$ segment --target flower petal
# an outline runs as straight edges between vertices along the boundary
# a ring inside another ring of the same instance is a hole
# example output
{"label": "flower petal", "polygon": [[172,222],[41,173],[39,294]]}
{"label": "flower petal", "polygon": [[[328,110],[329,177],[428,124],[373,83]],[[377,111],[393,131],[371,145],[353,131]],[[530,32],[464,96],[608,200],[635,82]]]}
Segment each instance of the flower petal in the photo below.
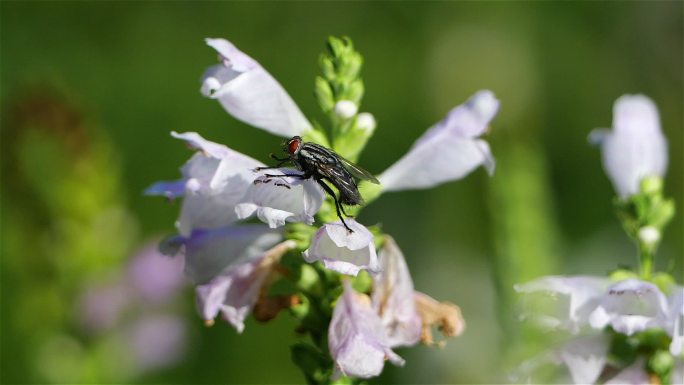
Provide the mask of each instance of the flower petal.
{"label": "flower petal", "polygon": [[302,255],[307,262],[321,261],[325,267],[343,274],[356,275],[361,269],[365,269],[372,273],[380,272],[380,268],[373,240],[373,236],[368,229],[351,218],[346,218],[345,222],[354,231],[350,234],[340,221],[326,224],[319,229],[312,240],[310,247]]}
{"label": "flower petal", "polygon": [[567,366],[575,384],[591,384],[595,383],[601,373],[606,362],[609,345],[608,337],[603,334],[599,334],[589,336],[581,337],[571,340],[555,353],[558,360]]}
{"label": "flower petal", "polygon": [[210,326],[220,311],[225,320],[235,327],[240,334],[244,329],[244,321],[254,307],[270,274],[282,255],[296,245],[291,241],[285,241],[263,252],[259,256],[225,270],[222,274],[216,277],[209,282],[196,288],[198,311]]}
{"label": "flower petal", "polygon": [[590,134],[590,141],[601,145],[602,149],[603,166],[619,195],[625,198],[638,192],[641,180],[649,176],[664,176],[667,166],[667,142],[661,131],[658,111],[652,100],[642,95],[624,95],[615,102],[613,113],[613,132],[602,130],[595,131]]}
{"label": "flower petal", "polygon": [[221,65],[210,67],[202,77],[202,86],[201,90],[204,95],[218,100],[225,109],[229,113],[237,119],[280,136],[289,137],[300,135],[304,132],[311,129],[311,125],[281,85],[260,65],[253,59],[239,50],[231,43],[224,39],[207,39],[207,44],[216,49],[223,60]]}
{"label": "flower petal", "polygon": [[177,181],[164,181],[158,182],[149,187],[144,191],[145,195],[157,195],[164,196],[170,199],[174,199],[183,196],[185,192],[186,180],[179,180]]}
{"label": "flower petal", "polygon": [[367,296],[354,292],[349,281],[344,281],[344,292],[334,308],[328,334],[328,342],[331,355],[335,362],[336,377],[340,374],[352,377],[367,378],[379,375],[382,371],[385,359],[389,359],[393,364],[402,366],[405,361],[390,349],[382,322],[371,306]]}
{"label": "flower petal", "polygon": [[422,326],[421,319],[416,309],[414,297],[414,288],[410,273],[402,252],[391,237],[386,236],[384,245],[379,255],[381,272],[373,277],[372,305],[375,310],[380,316],[388,336],[388,342],[390,347],[415,345],[420,339]]}
{"label": "flower petal", "polygon": [[[637,385],[650,384],[652,383],[647,372],[645,363],[643,359],[637,359],[632,365],[622,370],[616,375],[606,382],[605,385]],[[676,384],[678,382],[672,382],[672,384]]]}
{"label": "flower petal", "polygon": [[671,325],[671,331],[667,331],[672,337],[672,341],[670,347],[670,351],[673,356],[679,357],[684,349],[684,287],[676,286],[673,291],[668,300],[669,304],[669,311],[668,324]]}
{"label": "flower petal", "polygon": [[668,307],[667,300],[661,291],[653,284],[635,279],[628,279],[616,283],[610,286],[600,300],[599,306],[590,314],[589,323],[593,328],[602,329],[609,325],[618,332],[628,335],[653,327],[661,327],[666,328],[668,313]]}
{"label": "flower petal", "polygon": [[[325,198],[324,194],[313,179],[307,179],[303,180],[295,177],[268,177],[263,175],[254,179],[240,203],[236,205],[235,210],[238,218],[245,219],[254,215],[267,224],[272,228],[283,226],[286,222],[303,222],[311,225],[314,220],[314,216],[320,208]],[[277,173],[288,175],[298,174],[297,170],[287,169],[278,169]]]}
{"label": "flower petal", "polygon": [[[575,333],[579,331],[579,327],[586,323],[591,312],[598,306],[601,296],[610,283],[608,278],[588,276],[545,276],[524,284],[516,285],[515,290],[522,293],[528,293],[541,292],[550,294],[551,299],[556,300],[558,294],[563,295],[567,301],[560,303],[555,303],[556,310],[553,315],[543,317],[547,323],[555,327],[566,328]],[[539,319],[539,315],[534,315],[534,319]]]}
{"label": "flower petal", "polygon": [[382,173],[378,178],[384,191],[427,188],[446,182],[463,178],[480,165],[484,165],[490,174],[494,171],[494,160],[487,143],[474,137],[486,131],[487,126],[498,110],[499,103],[490,91],[480,91],[464,104],[453,109],[446,118],[431,128],[420,138],[416,141],[408,153]]}
{"label": "flower petal", "polygon": [[171,136],[185,141],[189,147],[198,150],[181,169],[182,179],[174,182],[160,182],[147,189],[146,193],[152,195],[162,195],[172,198],[185,195],[180,214],[176,225],[181,235],[189,236],[193,229],[204,228],[216,228],[231,224],[238,219],[235,211],[235,207],[245,195],[255,177],[254,168],[264,165],[260,162],[223,145],[208,141],[195,132],[177,133],[172,131]]}
{"label": "flower petal", "polygon": [[[414,292],[414,299],[422,324],[421,342],[427,345],[433,345],[434,341],[431,330],[432,326],[436,326],[444,337],[452,337],[460,335],[465,329],[465,322],[463,318],[459,307],[449,302],[440,302],[425,294],[420,292]],[[441,341],[437,344],[442,345],[445,343]]]}
{"label": "flower petal", "polygon": [[281,234],[262,225],[240,225],[208,230],[195,230],[185,241],[185,272],[194,282],[203,283],[218,275],[224,270],[260,255],[280,240]]}

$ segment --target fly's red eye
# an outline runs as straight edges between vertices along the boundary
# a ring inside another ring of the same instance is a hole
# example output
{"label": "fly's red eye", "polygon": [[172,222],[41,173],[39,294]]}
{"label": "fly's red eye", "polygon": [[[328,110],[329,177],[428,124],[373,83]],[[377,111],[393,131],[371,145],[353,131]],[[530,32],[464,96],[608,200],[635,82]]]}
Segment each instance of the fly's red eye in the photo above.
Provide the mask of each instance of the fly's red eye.
{"label": "fly's red eye", "polygon": [[288,145],[288,150],[290,154],[295,154],[297,151],[300,145],[300,141],[298,140],[291,140]]}

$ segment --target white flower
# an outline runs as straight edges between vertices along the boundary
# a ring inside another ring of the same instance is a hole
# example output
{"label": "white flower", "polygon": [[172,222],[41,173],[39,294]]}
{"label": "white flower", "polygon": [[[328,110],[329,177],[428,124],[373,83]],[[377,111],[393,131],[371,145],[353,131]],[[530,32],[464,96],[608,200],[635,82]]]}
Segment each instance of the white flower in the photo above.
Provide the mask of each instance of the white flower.
{"label": "white flower", "polygon": [[378,178],[384,191],[428,188],[449,181],[461,179],[480,165],[484,166],[490,175],[494,172],[495,163],[487,142],[476,138],[486,131],[489,123],[498,111],[499,102],[491,91],[479,91],[466,102],[450,111],[446,118],[432,127],[416,141],[407,154],[382,173]]}
{"label": "white flower", "polygon": [[651,328],[662,328],[668,330],[667,319],[669,312],[667,300],[664,294],[653,284],[635,279],[628,279],[611,285],[600,298],[598,305],[589,318],[589,324],[596,329],[602,329],[609,325],[618,332],[628,335]]}
{"label": "white flower", "polygon": [[221,228],[208,230],[196,230],[188,237],[183,237],[179,240],[185,247],[185,272],[195,283],[204,283],[226,270],[259,256],[281,239],[280,233],[263,225],[256,225],[247,224],[236,226],[229,226]]}
{"label": "white flower", "polygon": [[[607,278],[582,276],[574,277],[550,276],[540,278],[525,284],[515,286],[517,291],[526,293],[545,292],[555,300],[566,298],[563,303],[567,309],[560,315],[545,317],[557,320],[548,324],[557,327],[567,329],[576,334],[584,326],[594,330],[590,334],[571,340],[561,348],[554,351],[552,355],[556,361],[563,362],[569,369],[573,378],[576,383],[594,383],[602,371],[610,344],[608,336],[602,332],[605,327],[609,326],[618,333],[629,335],[649,329],[662,329],[673,338],[669,352],[677,358],[681,354],[683,338],[682,323],[684,316],[684,287],[674,285],[668,298],[655,284],[635,279],[627,279],[610,284]],[[636,372],[633,368],[624,372],[624,378],[632,378]],[[618,375],[613,381],[628,381]]]}
{"label": "white flower", "polygon": [[265,130],[279,136],[288,137],[299,135],[312,128],[311,125],[281,85],[256,61],[238,49],[231,43],[224,39],[211,39],[206,39],[207,44],[217,51],[222,63],[211,67],[203,74],[201,91],[203,95],[218,100],[228,113],[238,119],[251,125]]}
{"label": "white flower", "polygon": [[[303,222],[310,225],[314,222],[314,216],[320,208],[325,198],[324,194],[315,181],[311,178],[303,180],[296,177],[274,177],[260,176],[254,180],[241,201],[235,208],[238,218],[243,219],[256,215],[261,220],[266,223],[272,228],[283,226],[286,222]],[[274,171],[273,175],[290,175],[299,174],[297,170],[289,169],[268,170]]]}
{"label": "white flower", "polygon": [[[181,235],[188,236],[196,229],[211,229],[229,225],[240,219],[245,219],[255,214],[272,228],[284,225],[285,221],[299,221],[311,224],[325,197],[317,184],[312,179],[304,180],[289,177],[269,178],[257,174],[254,169],[264,164],[225,146],[205,140],[195,132],[179,134],[172,132],[172,136],[184,140],[193,148],[199,150],[181,169],[183,178],[175,182],[162,182],[155,184],[146,190],[146,194],[173,197],[184,195],[180,216],[176,225]],[[291,169],[272,170],[277,174],[298,174],[298,171]]]}
{"label": "white flower", "polygon": [[255,177],[253,169],[262,166],[262,163],[227,147],[204,139],[198,134],[193,132],[181,133],[171,132],[172,137],[186,141],[189,146],[199,151],[181,168],[182,179],[174,182],[162,182],[155,184],[146,190],[146,194],[173,197],[184,195],[180,216],[176,224],[180,234],[186,236],[190,235],[193,229],[204,228],[216,228],[230,224],[236,221],[238,217],[235,211],[235,207],[245,195]]}
{"label": "white flower", "polygon": [[590,142],[601,145],[604,169],[620,197],[625,198],[638,193],[642,178],[654,176],[663,177],[667,167],[667,142],[661,131],[658,111],[652,100],[642,95],[624,95],[615,102],[613,112],[613,130],[599,129],[593,131],[589,137]]}
{"label": "white flower", "polygon": [[346,119],[352,118],[356,114],[358,110],[358,106],[354,102],[347,100],[340,100],[335,104],[334,109],[335,114],[340,117]]}
{"label": "white flower", "polygon": [[350,233],[343,225],[341,221],[326,224],[317,231],[311,242],[310,248],[303,253],[304,259],[309,263],[319,260],[323,263],[325,267],[343,274],[356,275],[361,269],[365,269],[372,273],[378,272],[380,268],[373,240],[373,236],[368,229],[351,218],[346,218],[345,222],[354,231]]}
{"label": "white flower", "polygon": [[352,377],[367,378],[379,375],[382,371],[386,358],[396,365],[403,366],[404,360],[391,350],[382,322],[379,317],[371,307],[369,298],[365,295],[354,292],[349,281],[344,281],[344,292],[334,308],[328,334],[328,342],[331,355],[335,362],[335,378],[341,374]]}
{"label": "white flower", "polygon": [[566,342],[561,348],[553,353],[557,362],[562,363],[567,367],[575,384],[594,384],[599,377],[607,360],[607,355],[609,348],[609,341],[607,336],[603,334],[596,334],[577,338]]}
{"label": "white flower", "polygon": [[581,327],[587,324],[589,316],[599,303],[600,297],[610,284],[610,280],[604,277],[582,276],[545,276],[524,284],[519,284],[514,287],[517,292],[528,293],[541,292],[548,295],[553,302],[553,314],[532,314],[531,318],[546,327],[567,329],[574,333],[578,332]]}
{"label": "white flower", "polygon": [[381,272],[373,277],[373,284],[372,301],[373,307],[380,316],[388,336],[389,347],[404,346],[412,346],[420,340],[422,327],[421,319],[416,309],[414,297],[414,288],[410,273],[402,252],[391,237],[386,236],[384,245],[379,254]]}

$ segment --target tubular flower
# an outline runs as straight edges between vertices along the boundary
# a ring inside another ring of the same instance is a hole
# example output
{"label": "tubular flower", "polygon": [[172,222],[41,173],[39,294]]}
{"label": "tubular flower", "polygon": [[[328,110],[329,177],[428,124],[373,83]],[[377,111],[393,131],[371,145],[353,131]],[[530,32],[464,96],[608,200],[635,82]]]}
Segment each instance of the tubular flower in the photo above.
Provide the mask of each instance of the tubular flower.
{"label": "tubular flower", "polygon": [[225,270],[257,257],[282,239],[280,233],[265,226],[249,224],[251,225],[228,226],[222,228],[207,230],[196,230],[188,237],[173,240],[184,246],[185,262],[185,272],[195,283],[205,283]]}
{"label": "tubular flower", "polygon": [[[608,278],[583,276],[573,277],[550,276],[541,278],[522,285],[516,285],[516,290],[523,293],[544,292],[554,298],[559,294],[567,298],[562,302],[568,309],[559,311],[557,315],[549,317],[554,322],[546,322],[546,325],[568,330],[577,335],[584,328],[585,335],[570,340],[562,347],[552,353],[553,360],[566,365],[575,383],[579,384],[596,382],[607,364],[607,357],[611,344],[610,337],[601,331],[609,325],[615,332],[628,336],[650,329],[659,329],[664,331],[671,337],[670,352],[675,358],[680,356],[682,349],[682,337],[681,322],[684,317],[684,307],[681,302],[684,297],[684,287],[673,285],[668,298],[655,284],[635,279],[628,279],[612,283]],[[635,365],[625,369],[607,383],[620,383],[640,373],[646,375],[643,364],[639,372]]]}
{"label": "tubular flower", "polygon": [[285,252],[294,247],[294,241],[285,241],[264,252],[260,256],[229,268],[206,284],[196,287],[198,311],[209,325],[213,325],[214,319],[220,312],[225,320],[231,324],[240,334],[244,329],[244,321],[251,311],[259,298],[263,288],[272,272],[274,266]]}
{"label": "tubular flower", "polygon": [[181,168],[182,178],[174,182],[162,182],[154,184],[145,191],[147,195],[161,195],[173,198],[184,195],[180,216],[176,224],[181,235],[189,236],[193,229],[204,228],[215,228],[227,225],[236,221],[238,217],[235,211],[235,207],[245,195],[256,175],[252,170],[264,164],[225,146],[206,140],[196,133],[192,132],[179,134],[172,131],[172,136],[185,141],[192,148],[199,151]]}
{"label": "tubular flower", "polygon": [[420,340],[422,327],[421,319],[416,309],[413,284],[407,264],[401,251],[391,237],[386,236],[384,245],[379,255],[381,272],[373,277],[372,305],[375,310],[380,316],[388,336],[388,341],[391,347],[402,346],[412,346]]}
{"label": "tubular flower", "polygon": [[351,218],[346,218],[346,222],[353,232],[349,233],[340,221],[326,224],[317,231],[312,240],[310,248],[303,253],[304,260],[311,263],[319,259],[325,267],[343,274],[356,275],[361,269],[365,269],[372,273],[377,273],[380,269],[372,234],[368,229]]}
{"label": "tubular flower", "polygon": [[[241,202],[235,208],[238,218],[245,219],[254,215],[267,224],[272,228],[283,226],[286,222],[303,222],[310,225],[314,222],[314,216],[320,208],[325,197],[317,183],[311,179],[304,180],[294,177],[272,177],[260,176],[254,180]],[[286,175],[291,175],[299,172],[291,169],[280,169],[279,173]]]}
{"label": "tubular flower", "polygon": [[487,142],[477,138],[486,131],[490,121],[495,117],[499,107],[499,102],[491,91],[479,91],[464,104],[456,107],[441,121],[429,129],[413,145],[407,154],[378,176],[384,191],[428,188],[450,181],[460,179],[482,164],[490,175],[494,172],[495,162]]}
{"label": "tubular flower", "polygon": [[334,309],[329,329],[328,338],[330,352],[335,364],[335,377],[342,375],[361,378],[369,378],[379,375],[382,371],[386,358],[396,365],[403,366],[404,360],[391,350],[381,319],[373,309],[367,296],[354,292],[349,281],[345,281],[343,294]]}
{"label": "tubular flower", "polygon": [[279,136],[288,137],[299,135],[312,128],[311,125],[285,90],[259,63],[238,49],[230,42],[224,39],[214,39],[208,38],[205,42],[219,53],[220,64],[208,68],[202,77],[202,84],[201,91],[204,96],[218,100],[227,112],[237,119],[251,125]]}
{"label": "tubular flower", "polygon": [[593,131],[588,138],[590,142],[601,145],[603,166],[616,191],[621,198],[626,198],[637,193],[643,178],[654,176],[663,177],[667,167],[667,142],[661,130],[658,112],[656,107],[652,100],[642,95],[624,95],[615,102],[613,110],[613,130],[599,129]]}

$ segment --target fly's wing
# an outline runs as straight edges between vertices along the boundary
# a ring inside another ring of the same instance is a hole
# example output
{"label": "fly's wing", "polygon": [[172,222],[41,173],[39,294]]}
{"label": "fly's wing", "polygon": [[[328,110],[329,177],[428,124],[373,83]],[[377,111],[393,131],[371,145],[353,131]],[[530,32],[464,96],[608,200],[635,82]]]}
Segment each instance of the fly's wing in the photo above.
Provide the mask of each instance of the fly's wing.
{"label": "fly's wing", "polygon": [[325,176],[327,180],[331,182],[338,190],[340,194],[339,198],[342,203],[348,205],[358,205],[363,203],[363,201],[355,181],[345,168],[341,167],[332,167],[325,165],[321,165],[318,170],[321,175]]}
{"label": "fly's wing", "polygon": [[346,159],[338,155],[337,155],[341,163],[348,172],[357,178],[363,180],[367,180],[375,184],[380,184],[379,180],[369,172]]}

